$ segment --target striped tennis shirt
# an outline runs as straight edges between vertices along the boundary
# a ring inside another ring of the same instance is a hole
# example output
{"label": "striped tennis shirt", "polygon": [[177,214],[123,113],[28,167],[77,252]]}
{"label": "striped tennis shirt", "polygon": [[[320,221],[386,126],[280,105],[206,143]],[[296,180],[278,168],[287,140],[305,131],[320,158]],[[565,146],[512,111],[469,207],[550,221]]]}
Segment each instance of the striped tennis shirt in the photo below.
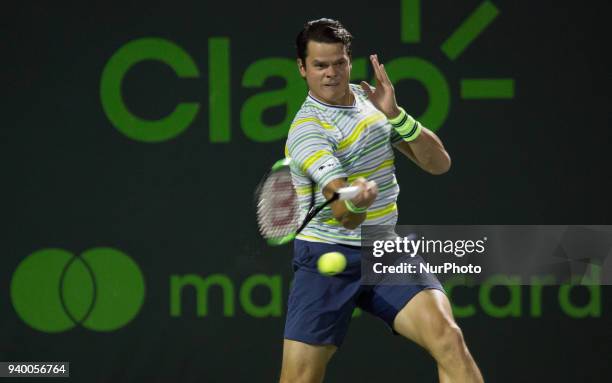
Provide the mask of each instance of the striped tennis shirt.
{"label": "striped tennis shirt", "polygon": [[[291,124],[285,149],[285,155],[291,158],[292,181],[298,195],[301,217],[300,221],[304,218],[310,205],[312,180],[316,182],[315,189],[317,206],[323,203],[325,199],[321,191],[330,181],[340,178],[347,178],[349,184],[360,176],[376,182],[379,190],[378,197],[368,209],[366,219],[361,225],[395,225],[397,221],[397,198],[400,190],[395,177],[393,144],[401,142],[401,138],[391,126],[383,113],[376,109],[359,85],[349,84],[356,100],[352,106],[339,106],[326,104],[309,94]],[[352,230],[344,228],[333,216],[331,208],[327,207],[316,216],[296,238],[303,240],[361,246],[361,227]]]}

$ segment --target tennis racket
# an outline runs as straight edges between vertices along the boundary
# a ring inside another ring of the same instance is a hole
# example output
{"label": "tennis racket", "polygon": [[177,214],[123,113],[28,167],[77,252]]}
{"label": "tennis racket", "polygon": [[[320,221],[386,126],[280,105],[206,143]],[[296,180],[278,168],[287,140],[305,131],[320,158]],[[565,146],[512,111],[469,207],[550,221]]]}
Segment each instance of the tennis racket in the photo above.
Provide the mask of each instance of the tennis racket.
{"label": "tennis racket", "polygon": [[328,200],[319,206],[315,206],[315,182],[311,181],[311,192],[309,209],[304,219],[300,222],[300,212],[297,194],[292,183],[289,157],[276,162],[257,186],[255,193],[256,214],[260,233],[267,240],[268,244],[275,246],[285,244],[292,241],[322,209],[337,200],[345,200],[354,198],[360,191],[359,186],[352,186],[341,188]]}

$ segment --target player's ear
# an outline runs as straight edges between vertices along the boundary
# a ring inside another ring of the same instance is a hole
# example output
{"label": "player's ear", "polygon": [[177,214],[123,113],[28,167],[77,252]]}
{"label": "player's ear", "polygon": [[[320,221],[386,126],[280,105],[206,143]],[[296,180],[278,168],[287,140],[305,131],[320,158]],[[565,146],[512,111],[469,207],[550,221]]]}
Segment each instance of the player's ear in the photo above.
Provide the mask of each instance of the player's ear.
{"label": "player's ear", "polygon": [[297,64],[301,77],[305,78],[306,76],[306,71],[305,64],[300,57],[296,59]]}

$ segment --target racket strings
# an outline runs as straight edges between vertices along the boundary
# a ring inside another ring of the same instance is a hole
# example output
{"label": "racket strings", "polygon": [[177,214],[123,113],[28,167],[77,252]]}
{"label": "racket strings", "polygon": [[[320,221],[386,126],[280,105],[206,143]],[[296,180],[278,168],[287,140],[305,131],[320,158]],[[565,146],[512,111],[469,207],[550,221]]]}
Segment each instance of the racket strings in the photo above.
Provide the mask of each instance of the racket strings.
{"label": "racket strings", "polygon": [[291,177],[288,168],[283,170],[272,172],[263,182],[259,191],[257,205],[257,215],[260,232],[264,238],[279,238],[294,233],[299,224],[299,217],[300,213],[298,203],[298,199],[291,181]]}

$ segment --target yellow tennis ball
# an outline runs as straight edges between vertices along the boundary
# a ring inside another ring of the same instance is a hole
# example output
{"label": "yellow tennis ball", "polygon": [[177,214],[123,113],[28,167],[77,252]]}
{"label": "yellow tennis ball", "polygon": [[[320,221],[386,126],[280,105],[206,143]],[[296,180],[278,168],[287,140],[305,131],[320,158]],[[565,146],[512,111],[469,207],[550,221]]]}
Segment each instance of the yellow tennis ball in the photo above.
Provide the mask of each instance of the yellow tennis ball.
{"label": "yellow tennis ball", "polygon": [[331,276],[341,272],[345,269],[347,262],[346,258],[342,253],[338,252],[329,252],[320,256],[317,262],[317,268],[321,274]]}

